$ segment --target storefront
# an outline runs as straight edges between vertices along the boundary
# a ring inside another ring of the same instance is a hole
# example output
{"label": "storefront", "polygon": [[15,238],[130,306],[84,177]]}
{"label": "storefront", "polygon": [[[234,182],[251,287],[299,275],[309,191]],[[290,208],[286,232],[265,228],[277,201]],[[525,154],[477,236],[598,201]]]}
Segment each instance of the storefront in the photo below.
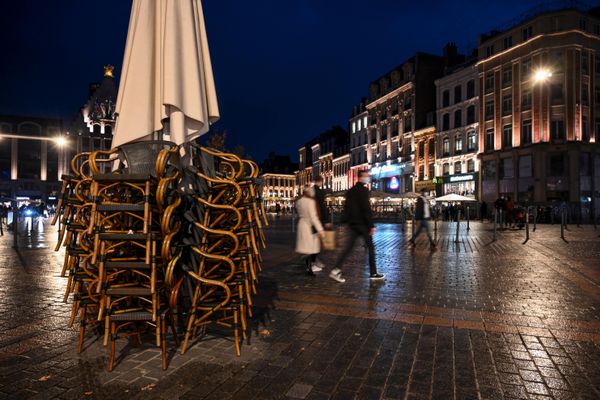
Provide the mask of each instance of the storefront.
{"label": "storefront", "polygon": [[472,173],[458,174],[439,177],[435,179],[438,183],[441,183],[441,195],[454,194],[470,197],[475,199],[477,194],[477,185],[479,177],[479,172],[474,172]]}
{"label": "storefront", "polygon": [[431,179],[433,180],[429,180],[415,181],[415,192],[420,193],[425,190],[425,195],[429,197],[436,197],[437,195],[436,187],[437,179]]}

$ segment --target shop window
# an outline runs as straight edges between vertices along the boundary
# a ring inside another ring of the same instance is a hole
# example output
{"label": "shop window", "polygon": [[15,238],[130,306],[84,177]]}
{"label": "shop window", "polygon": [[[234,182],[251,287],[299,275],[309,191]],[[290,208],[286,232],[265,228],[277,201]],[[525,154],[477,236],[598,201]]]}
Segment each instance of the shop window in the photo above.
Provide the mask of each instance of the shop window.
{"label": "shop window", "polygon": [[513,178],[514,176],[513,162],[512,158],[511,158],[500,159],[499,178],[502,179]]}
{"label": "shop window", "polygon": [[488,180],[495,179],[496,177],[497,172],[496,165],[496,161],[494,160],[483,161],[483,175],[484,179]]}
{"label": "shop window", "polygon": [[579,168],[581,177],[582,176],[591,176],[592,174],[591,162],[590,153],[588,152],[583,152],[581,153],[580,154],[580,163]]}

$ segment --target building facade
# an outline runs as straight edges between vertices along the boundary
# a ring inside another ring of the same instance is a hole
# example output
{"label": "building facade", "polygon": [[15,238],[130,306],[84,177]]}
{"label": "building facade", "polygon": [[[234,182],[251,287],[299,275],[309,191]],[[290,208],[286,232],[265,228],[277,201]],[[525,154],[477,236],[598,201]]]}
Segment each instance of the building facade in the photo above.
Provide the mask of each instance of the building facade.
{"label": "building facade", "polygon": [[65,139],[65,131],[62,121],[58,119],[31,117],[7,116],[0,116],[0,197],[23,200],[38,200],[46,202],[54,200],[61,188],[61,176],[67,172],[68,161],[67,148],[69,144]]}
{"label": "building facade", "polygon": [[372,177],[372,186],[375,190],[394,193],[410,192],[414,190],[415,163],[414,156],[414,132],[434,124],[435,102],[435,89],[434,80],[440,77],[449,58],[422,53],[417,54],[370,84],[368,101],[366,107],[368,113],[367,152],[367,159]]}
{"label": "building facade", "polygon": [[547,12],[528,19],[504,31],[480,36],[478,69],[480,86],[479,107],[479,134],[481,169],[481,199],[492,202],[499,196],[510,196],[519,203],[547,203],[567,201],[579,205],[582,215],[598,215],[600,178],[600,150],[596,143],[600,128],[600,22],[598,10],[584,12],[573,9]]}
{"label": "building facade", "polygon": [[265,173],[261,175],[262,183],[262,198],[266,209],[269,213],[275,211],[278,204],[282,211],[286,212],[291,210],[297,191],[295,183],[295,178],[294,174],[287,174]]}
{"label": "building facade", "polygon": [[436,163],[436,130],[434,125],[414,132],[415,150],[415,177],[414,190],[417,192],[425,191],[428,196],[436,197],[436,191],[435,167]]}
{"label": "building facade", "polygon": [[350,166],[348,180],[348,184],[351,188],[358,180],[358,172],[365,170],[370,170],[368,158],[369,149],[368,132],[368,112],[366,109],[366,99],[362,99],[360,103],[354,107],[352,115],[349,121],[350,137]]}
{"label": "building facade", "polygon": [[477,157],[479,140],[479,77],[474,58],[448,72],[444,76],[436,81],[436,91],[437,111],[436,116],[437,136],[437,156],[435,178],[438,196],[452,193],[474,198],[478,197],[479,179],[479,162]]}

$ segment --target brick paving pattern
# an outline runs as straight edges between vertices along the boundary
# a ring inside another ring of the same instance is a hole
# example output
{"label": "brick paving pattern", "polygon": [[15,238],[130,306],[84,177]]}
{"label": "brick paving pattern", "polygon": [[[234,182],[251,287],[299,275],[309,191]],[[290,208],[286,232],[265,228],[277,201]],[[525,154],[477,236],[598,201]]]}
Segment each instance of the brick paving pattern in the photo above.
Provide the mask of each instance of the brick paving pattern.
{"label": "brick paving pattern", "polygon": [[[600,234],[591,227],[569,226],[564,243],[558,225],[539,225],[524,246],[524,230],[499,231],[495,242],[490,225],[473,222],[468,232],[463,224],[456,244],[454,223],[438,224],[439,251],[431,252],[423,235],[413,250],[406,244],[411,225],[379,224],[375,241],[379,271],[387,274],[386,282],[369,282],[363,246],[354,249],[343,270],[347,281],[340,285],[327,277],[328,268],[314,277],[305,276],[293,249],[294,236],[289,218],[276,219],[267,230],[268,245],[248,341],[242,345],[242,357],[236,357],[230,337],[212,329],[182,356],[170,341],[169,370],[160,370],[160,351],[147,340],[141,345],[121,339],[117,364],[113,373],[106,372],[107,350],[90,332],[82,354],[76,354],[77,330],[66,328],[71,305],[62,302],[66,280],[59,277],[63,253],[53,253],[54,227],[21,239],[19,252],[13,250],[10,232],[0,238],[0,399],[361,399],[600,399]],[[334,264],[335,252],[322,256],[326,265]]]}

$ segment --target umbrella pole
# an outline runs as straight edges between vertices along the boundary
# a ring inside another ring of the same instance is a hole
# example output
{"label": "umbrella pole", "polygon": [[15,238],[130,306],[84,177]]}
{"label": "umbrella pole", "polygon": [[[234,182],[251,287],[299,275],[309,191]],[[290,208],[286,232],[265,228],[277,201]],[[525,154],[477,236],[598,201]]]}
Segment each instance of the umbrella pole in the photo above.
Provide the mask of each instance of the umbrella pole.
{"label": "umbrella pole", "polygon": [[456,232],[455,243],[460,243],[459,236],[460,217],[460,210],[457,210],[456,219]]}
{"label": "umbrella pole", "polygon": [[469,219],[470,219],[469,207],[467,204],[466,209],[466,215],[467,227],[467,231],[471,230],[470,229]]}

